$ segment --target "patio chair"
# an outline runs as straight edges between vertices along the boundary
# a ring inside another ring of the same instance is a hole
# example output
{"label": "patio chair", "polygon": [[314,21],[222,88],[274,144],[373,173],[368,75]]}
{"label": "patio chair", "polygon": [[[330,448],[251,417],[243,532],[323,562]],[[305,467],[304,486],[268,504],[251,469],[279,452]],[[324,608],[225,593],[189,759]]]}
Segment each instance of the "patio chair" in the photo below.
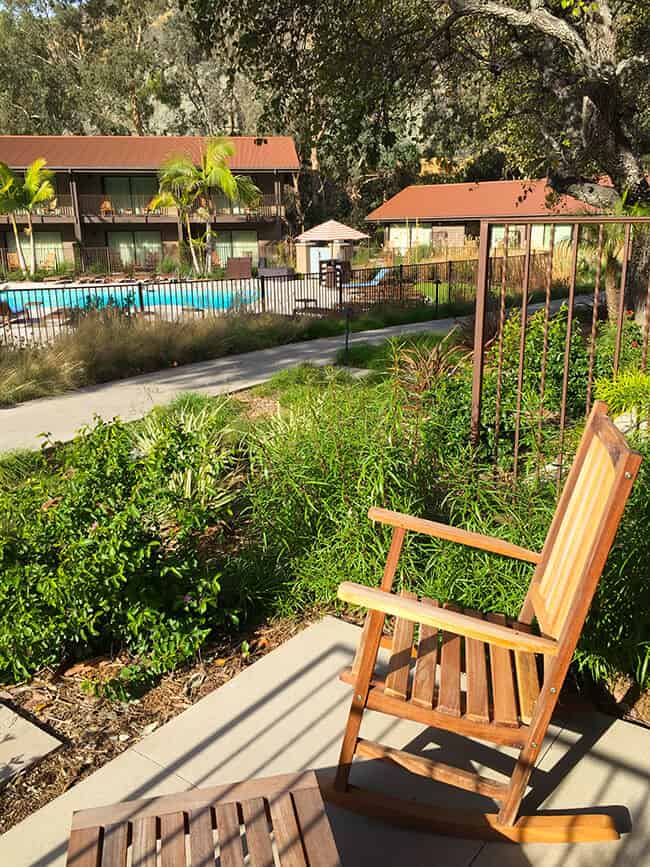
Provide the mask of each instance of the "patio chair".
{"label": "patio chair", "polygon": [[309,867],[342,867],[314,771],[300,773],[208,788],[77,811],[73,817],[66,867],[153,867],[160,862],[165,867],[205,867],[217,864],[217,847],[221,867]]}
{"label": "patio chair", "polygon": [[[593,407],[541,553],[534,552],[502,540],[379,508],[370,508],[369,518],[393,526],[392,540],[380,590],[345,581],[337,593],[343,601],[369,609],[354,664],[340,678],[355,686],[335,780],[325,795],[342,806],[390,820],[465,837],[507,839],[518,842],[573,842],[618,839],[618,833],[611,816],[600,814],[518,816],[522,798],[539,753],[591,603],[641,461],[606,414],[607,406],[599,401]],[[417,532],[535,564],[534,574],[517,622],[498,614],[484,615],[403,592],[399,596],[390,592],[406,531]],[[507,783],[358,737],[365,709],[519,750],[512,774]],[[500,804],[499,813],[462,812],[407,802],[381,794],[366,792],[348,784],[354,755],[389,761],[417,774],[486,796]],[[391,650],[387,676],[381,679],[374,671],[380,646]],[[396,618],[392,638],[383,634],[386,615]]]}

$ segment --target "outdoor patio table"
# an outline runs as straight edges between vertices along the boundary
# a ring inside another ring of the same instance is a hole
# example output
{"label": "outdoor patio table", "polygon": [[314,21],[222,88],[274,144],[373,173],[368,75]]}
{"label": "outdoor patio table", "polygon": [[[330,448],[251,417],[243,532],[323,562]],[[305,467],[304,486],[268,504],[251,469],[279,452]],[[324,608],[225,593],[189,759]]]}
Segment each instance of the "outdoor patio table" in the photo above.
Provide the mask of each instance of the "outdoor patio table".
{"label": "outdoor patio table", "polygon": [[326,815],[323,800],[314,771],[298,773],[225,785],[77,811],[73,815],[66,867],[149,867],[208,867],[218,862],[223,867],[245,867],[265,867],[340,867],[341,863]]}

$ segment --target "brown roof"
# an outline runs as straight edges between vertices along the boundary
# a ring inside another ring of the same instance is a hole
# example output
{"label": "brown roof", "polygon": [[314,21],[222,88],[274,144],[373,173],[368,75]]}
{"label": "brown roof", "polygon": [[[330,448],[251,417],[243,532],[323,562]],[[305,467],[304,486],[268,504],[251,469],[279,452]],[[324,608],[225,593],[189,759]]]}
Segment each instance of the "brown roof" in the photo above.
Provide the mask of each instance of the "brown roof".
{"label": "brown roof", "polygon": [[[0,136],[0,160],[17,169],[24,168],[37,158],[44,157],[51,169],[106,170],[157,170],[164,159],[172,154],[188,153],[198,162],[206,137],[183,136]],[[233,170],[298,170],[299,162],[293,139],[287,136],[271,136],[255,137],[243,136],[230,138],[235,147],[235,153],[229,164]]]}
{"label": "brown roof", "polygon": [[586,204],[569,196],[560,196],[550,208],[546,200],[550,190],[545,180],[531,181],[516,180],[512,181],[487,181],[483,182],[409,186],[367,215],[366,221],[426,220],[443,221],[461,221],[491,218],[524,216],[529,217],[557,214],[583,212],[591,210]]}
{"label": "brown roof", "polygon": [[337,221],[332,219],[324,222],[298,235],[295,240],[301,242],[359,241],[368,238],[368,235]]}

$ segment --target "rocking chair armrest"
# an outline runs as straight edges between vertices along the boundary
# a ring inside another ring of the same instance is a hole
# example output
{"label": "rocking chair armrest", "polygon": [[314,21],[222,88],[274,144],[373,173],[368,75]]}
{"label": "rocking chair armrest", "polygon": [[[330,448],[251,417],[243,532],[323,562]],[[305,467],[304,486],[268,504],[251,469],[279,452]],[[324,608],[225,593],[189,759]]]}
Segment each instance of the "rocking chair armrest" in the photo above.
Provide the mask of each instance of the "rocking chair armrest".
{"label": "rocking chair armrest", "polygon": [[368,513],[370,519],[401,528],[421,533],[484,550],[501,555],[537,564],[541,559],[541,554],[524,548],[504,540],[440,523],[377,507],[371,507]]}
{"label": "rocking chair armrest", "polygon": [[338,591],[338,598],[346,602],[417,623],[424,624],[491,644],[519,651],[556,655],[558,651],[558,645],[556,641],[451,610],[422,603],[416,600],[350,582],[341,582]]}

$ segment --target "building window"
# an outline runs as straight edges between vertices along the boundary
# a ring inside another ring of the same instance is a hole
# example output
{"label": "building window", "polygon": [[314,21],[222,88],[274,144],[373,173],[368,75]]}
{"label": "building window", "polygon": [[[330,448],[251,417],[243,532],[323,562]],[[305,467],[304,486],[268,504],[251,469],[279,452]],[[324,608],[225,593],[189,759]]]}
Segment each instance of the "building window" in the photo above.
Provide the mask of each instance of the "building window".
{"label": "building window", "polygon": [[[35,231],[36,267],[42,269],[53,269],[63,264],[64,258],[61,232],[45,232]],[[14,235],[7,233],[8,264],[10,268],[19,268],[18,259]],[[29,262],[30,252],[30,238],[24,231],[21,235],[22,248],[26,261]]]}
{"label": "building window", "polygon": [[108,232],[108,245],[111,257],[111,268],[126,269],[133,267],[150,269],[156,267],[162,257],[162,242],[160,232],[152,231]]}
{"label": "building window", "polygon": [[141,215],[147,212],[148,206],[158,190],[158,185],[155,177],[145,176],[110,176],[103,179],[106,202],[112,212],[119,215]]}
{"label": "building window", "polygon": [[258,237],[256,231],[244,230],[239,231],[237,230],[230,231],[215,231],[214,251],[218,257],[220,266],[225,266],[228,258],[233,257],[251,257],[253,265],[258,265]]}

